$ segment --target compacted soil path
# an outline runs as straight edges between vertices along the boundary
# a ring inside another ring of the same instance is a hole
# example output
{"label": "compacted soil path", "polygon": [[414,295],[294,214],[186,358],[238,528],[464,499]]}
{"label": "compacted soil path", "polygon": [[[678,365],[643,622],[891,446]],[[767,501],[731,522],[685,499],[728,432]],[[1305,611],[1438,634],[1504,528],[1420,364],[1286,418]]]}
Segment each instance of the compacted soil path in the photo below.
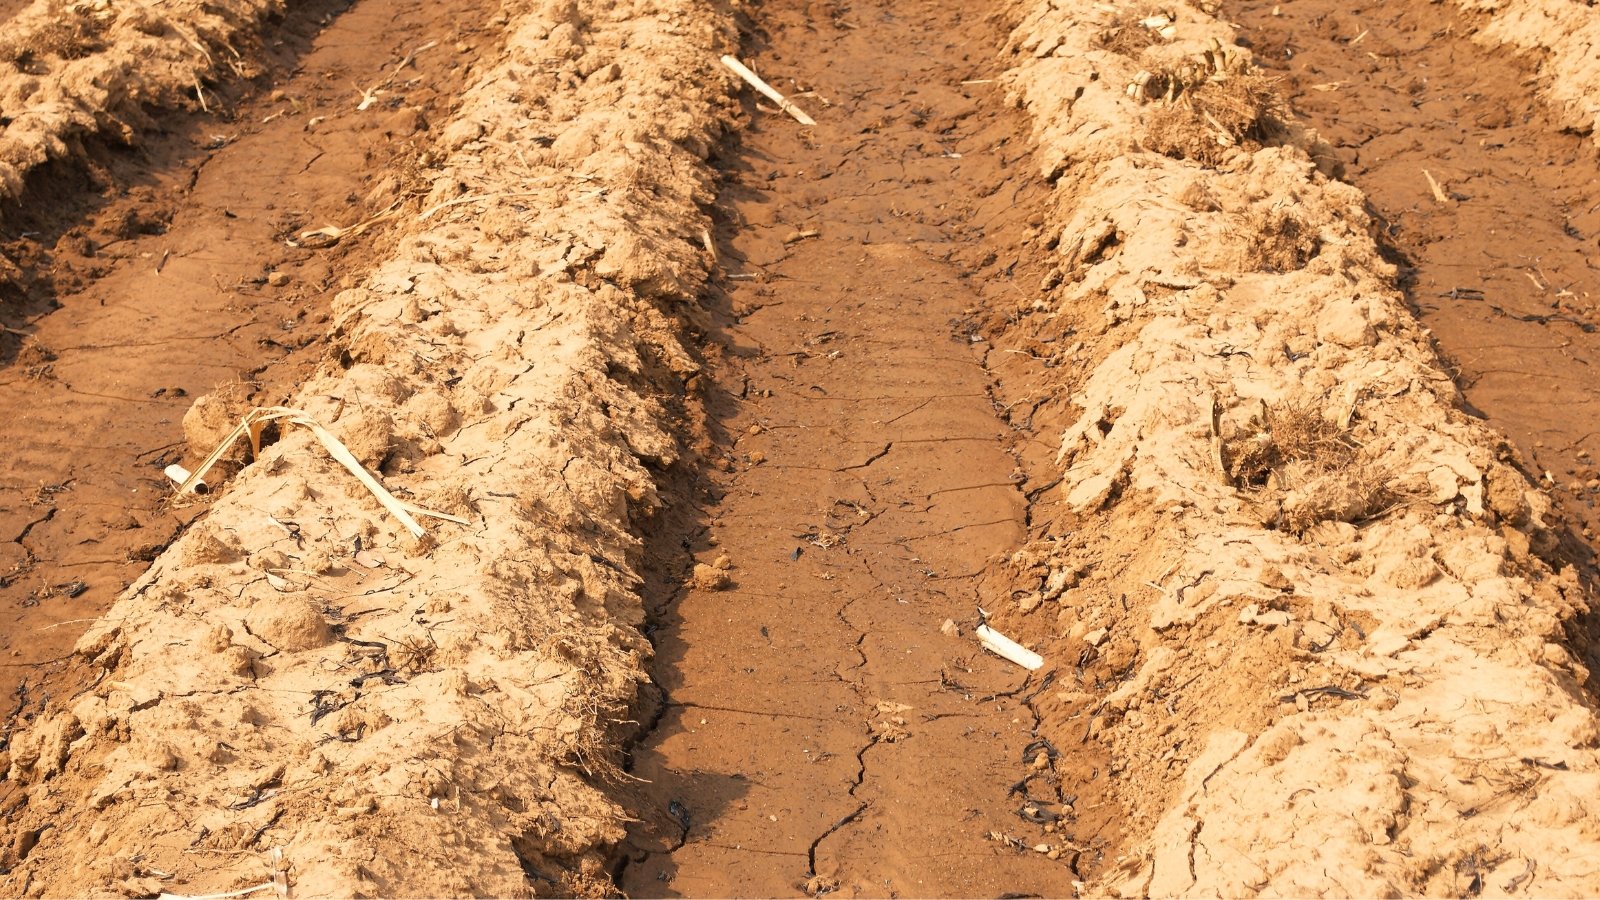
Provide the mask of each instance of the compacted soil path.
{"label": "compacted soil path", "polygon": [[[438,4],[323,1],[305,5],[276,26],[267,87],[258,93],[238,83],[221,93],[206,92],[206,109],[172,116],[136,150],[100,148],[86,166],[60,165],[36,173],[28,199],[7,214],[6,254],[24,267],[0,307],[0,416],[6,445],[0,492],[0,695],[7,696],[70,648],[82,632],[176,535],[193,512],[167,506],[172,486],[161,469],[186,457],[183,418],[198,395],[219,392],[210,434],[230,415],[282,400],[317,357],[332,295],[349,283],[342,277],[382,245],[382,226],[347,240],[296,239],[301,231],[354,224],[401,199],[431,116],[441,117],[464,83],[492,5],[469,0]],[[45,691],[15,699],[19,712],[38,704]],[[362,89],[374,91],[364,110]]]}
{"label": "compacted soil path", "polygon": [[632,773],[646,780],[647,797],[620,883],[634,896],[773,896],[838,890],[850,895],[1066,896],[1091,856],[1050,821],[1062,812],[1055,748],[1036,741],[1027,696],[1039,690],[1024,670],[981,651],[970,632],[977,620],[977,576],[993,556],[1013,550],[1025,536],[1026,503],[973,336],[963,322],[980,303],[955,260],[977,240],[982,224],[967,218],[979,196],[994,192],[1006,167],[1026,167],[1024,143],[991,122],[1001,104],[992,84],[993,29],[963,4],[950,2],[774,3],[761,8],[761,32],[749,42],[756,67],[820,121],[812,130],[768,109],[759,110],[735,157],[726,161],[718,235],[727,316],[712,403],[730,455],[707,506],[696,578],[661,618],[654,673],[667,698],[660,724],[636,751]]}
{"label": "compacted soil path", "polygon": [[[1226,7],[1263,65],[1284,75],[1280,88],[1300,115],[1333,145],[1348,180],[1366,193],[1385,225],[1384,243],[1395,250],[1412,303],[1452,364],[1467,401],[1516,444],[1534,477],[1553,491],[1586,539],[1600,533],[1600,463],[1600,427],[1600,171],[1593,138],[1562,131],[1535,95],[1530,68],[1507,50],[1491,51],[1469,39],[1473,22],[1436,3],[1333,2],[1306,0],[1290,4],[1249,0]],[[1571,541],[1568,550],[1584,558],[1593,556],[1582,542]]]}

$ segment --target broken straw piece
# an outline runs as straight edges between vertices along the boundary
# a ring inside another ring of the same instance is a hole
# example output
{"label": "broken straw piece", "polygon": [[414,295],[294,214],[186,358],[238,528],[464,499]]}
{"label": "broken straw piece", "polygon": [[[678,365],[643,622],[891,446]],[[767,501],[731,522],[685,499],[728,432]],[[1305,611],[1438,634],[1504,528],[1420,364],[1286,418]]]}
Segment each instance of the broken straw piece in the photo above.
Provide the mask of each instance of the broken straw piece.
{"label": "broken straw piece", "polygon": [[1008,660],[1030,670],[1036,670],[1042,667],[1044,661],[1040,655],[1023,647],[1008,637],[983,624],[978,626],[975,633],[984,647]]}
{"label": "broken straw piece", "polygon": [[1442,188],[1440,184],[1427,169],[1421,170],[1427,181],[1433,195],[1437,202],[1444,204],[1449,204],[1450,198]]}
{"label": "broken straw piece", "polygon": [[158,900],[227,900],[231,898],[243,897],[276,887],[275,882],[268,882],[230,892],[205,895],[186,895],[163,892],[158,895]]}
{"label": "broken straw piece", "polygon": [[814,126],[816,122],[737,59],[730,55],[722,55],[721,61],[750,85],[769,98],[803,125]]}
{"label": "broken straw piece", "polygon": [[303,411],[281,407],[259,407],[247,414],[240,423],[205,460],[195,472],[190,474],[179,486],[178,493],[192,489],[234,442],[248,431],[251,437],[253,453],[259,455],[259,431],[267,421],[280,420],[307,428],[320,441],[331,457],[342,465],[415,537],[421,537],[425,531],[410,514],[410,508],[426,515],[466,524],[464,520],[444,514],[425,510],[403,503],[393,496],[371,475],[339,440]]}

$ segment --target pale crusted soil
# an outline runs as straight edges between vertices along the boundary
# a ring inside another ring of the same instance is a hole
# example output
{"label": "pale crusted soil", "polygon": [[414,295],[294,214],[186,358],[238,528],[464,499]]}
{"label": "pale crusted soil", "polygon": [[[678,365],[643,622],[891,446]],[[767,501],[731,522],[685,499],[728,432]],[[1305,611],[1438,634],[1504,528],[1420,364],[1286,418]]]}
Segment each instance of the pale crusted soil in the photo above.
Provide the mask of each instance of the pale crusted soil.
{"label": "pale crusted soil", "polygon": [[[651,649],[640,633],[642,538],[662,506],[656,478],[681,455],[666,405],[690,395],[699,369],[674,312],[699,295],[709,262],[699,246],[713,194],[706,157],[723,125],[731,82],[714,61],[735,46],[727,11],[689,0],[508,0],[503,54],[484,63],[400,219],[397,251],[339,298],[326,361],[293,402],[333,431],[404,500],[467,520],[423,519],[428,535],[414,540],[303,430],[275,441],[80,642],[74,661],[94,682],[12,739],[8,777],[24,794],[7,827],[0,890],[13,895],[211,893],[271,883],[299,894],[513,895],[609,891],[605,862],[624,832],[614,782]],[[1045,257],[1046,279],[984,311],[998,399],[1015,426],[1059,437],[1057,453],[1033,461],[1030,539],[987,574],[984,601],[999,627],[1043,653],[1054,680],[1026,695],[1054,748],[1110,761],[1093,769],[1125,812],[1127,843],[1087,891],[1130,895],[1600,893],[1597,726],[1561,629],[1589,603],[1572,572],[1548,564],[1547,500],[1520,476],[1503,441],[1465,414],[1376,250],[1360,193],[1323,175],[1317,138],[1293,126],[1227,131],[1222,103],[1207,117],[1126,92],[1140,70],[1192,80],[1210,40],[1231,43],[1227,25],[1184,5],[1170,39],[1106,40],[1148,10],[1075,0],[1017,3],[1001,96],[1033,116],[1037,167],[1054,188],[1023,253]],[[89,98],[63,55],[27,91],[58,90],[65,99],[5,133],[6,188],[77,135],[130,123],[128,93]],[[108,47],[163,34],[163,73],[141,97],[179,98],[206,54],[138,16],[145,6],[109,4]],[[198,451],[223,434],[228,419],[203,403],[188,423]],[[200,42],[221,47],[267,7],[239,5]]]}
{"label": "pale crusted soil", "polygon": [[[694,296],[705,268],[693,237],[710,194],[702,160],[717,131],[727,78],[711,70],[728,37],[698,4],[512,3],[501,17],[507,47],[465,94],[458,119],[440,129],[444,159],[410,205],[395,256],[337,299],[327,361],[293,402],[332,430],[403,499],[466,519],[466,526],[424,518],[429,534],[413,540],[301,429],[271,445],[77,646],[96,685],[13,739],[9,777],[26,788],[26,806],[12,816],[5,893],[36,895],[223,891],[277,880],[301,894],[510,895],[604,890],[604,854],[620,837],[622,812],[605,793],[650,649],[639,633],[638,533],[658,505],[649,466],[665,466],[678,454],[656,397],[680,392],[696,367],[658,306]],[[204,446],[226,429],[198,409],[188,431]]]}
{"label": "pale crusted soil", "polygon": [[1457,8],[1481,16],[1481,26],[1472,37],[1490,46],[1502,46],[1536,59],[1539,89],[1564,127],[1600,138],[1600,51],[1600,8],[1580,0],[1455,0]]}
{"label": "pale crusted soil", "polygon": [[5,22],[0,38],[0,115],[5,123],[0,135],[0,200],[15,199],[22,191],[26,174],[47,161],[73,156],[88,137],[103,137],[121,143],[136,143],[151,114],[165,108],[204,104],[205,85],[216,77],[247,77],[255,71],[250,54],[240,52],[240,45],[252,39],[267,17],[283,12],[283,0],[172,0],[159,4],[129,0],[36,0]]}
{"label": "pale crusted soil", "polygon": [[[1044,295],[992,313],[1005,337],[1054,368],[1044,371],[1017,354],[995,365],[1002,382],[1061,385],[1061,417],[1059,504],[1035,508],[1035,542],[1011,558],[1009,627],[1063,667],[1063,686],[1036,701],[1060,742],[1093,738],[1109,748],[1135,839],[1098,889],[1130,895],[1354,894],[1515,892],[1588,896],[1600,889],[1595,716],[1578,689],[1587,675],[1562,645],[1562,623],[1587,606],[1573,573],[1543,563],[1546,500],[1512,468],[1502,440],[1465,414],[1375,248],[1360,193],[1319,173],[1306,153],[1316,139],[1293,127],[1249,134],[1220,151],[1216,123],[1125,92],[1136,73],[1201,68],[1209,40],[1230,43],[1228,26],[1189,6],[1176,7],[1176,32],[1146,47],[1108,47],[1102,37],[1144,8],[1053,2],[1018,6],[1010,96],[1034,115],[1044,171],[1057,178],[1053,210],[1036,238],[1055,258]],[[1177,110],[1202,141],[1178,148],[1151,131]]]}

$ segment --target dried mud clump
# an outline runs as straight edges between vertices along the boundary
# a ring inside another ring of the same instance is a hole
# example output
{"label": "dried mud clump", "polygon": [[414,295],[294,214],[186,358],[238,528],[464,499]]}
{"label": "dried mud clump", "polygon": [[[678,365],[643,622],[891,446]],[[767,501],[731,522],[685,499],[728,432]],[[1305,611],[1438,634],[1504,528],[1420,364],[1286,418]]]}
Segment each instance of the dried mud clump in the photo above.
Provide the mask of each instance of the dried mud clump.
{"label": "dried mud clump", "polygon": [[1255,207],[1239,217],[1237,233],[1241,238],[1240,243],[1249,248],[1242,262],[1244,270],[1277,273],[1293,272],[1303,268],[1321,250],[1321,240],[1315,229],[1308,226],[1292,209],[1281,206]]}
{"label": "dried mud clump", "polygon": [[1237,148],[1254,149],[1277,142],[1287,131],[1288,112],[1275,88],[1276,79],[1256,69],[1253,64],[1218,45],[1193,58],[1191,62],[1153,72],[1141,71],[1129,86],[1129,93],[1148,107],[1145,143],[1147,149],[1178,159],[1191,160],[1209,166],[1220,166]]}
{"label": "dried mud clump", "polygon": [[1323,521],[1357,522],[1381,511],[1396,499],[1389,485],[1392,473],[1379,462],[1369,459],[1364,447],[1346,429],[1327,420],[1319,409],[1306,405],[1288,404],[1264,410],[1223,444],[1221,458],[1230,481],[1241,489],[1259,491],[1264,521],[1298,534]]}
{"label": "dried mud clump", "polygon": [[24,340],[15,358],[16,363],[30,380],[44,380],[53,377],[54,364],[58,357],[49,347],[39,343],[30,336]]}

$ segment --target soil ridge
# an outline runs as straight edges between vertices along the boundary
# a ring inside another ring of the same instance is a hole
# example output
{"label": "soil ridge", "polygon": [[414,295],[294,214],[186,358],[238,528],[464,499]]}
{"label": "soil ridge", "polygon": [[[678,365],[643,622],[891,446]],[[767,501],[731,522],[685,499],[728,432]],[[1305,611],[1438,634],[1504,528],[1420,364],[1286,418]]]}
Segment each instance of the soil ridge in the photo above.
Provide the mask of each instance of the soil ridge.
{"label": "soil ridge", "polygon": [[1041,172],[1055,181],[1055,200],[1036,238],[1056,256],[1038,297],[990,314],[998,348],[1025,351],[990,361],[1009,397],[1056,389],[1072,403],[1029,409],[1034,427],[1063,429],[1053,470],[1061,486],[1033,507],[1034,539],[991,586],[1000,627],[1030,642],[1062,673],[1061,687],[1035,702],[1059,743],[1094,737],[1109,745],[1134,841],[1098,889],[1126,895],[1285,893],[1464,893],[1488,886],[1581,896],[1600,889],[1585,863],[1598,839],[1592,799],[1600,778],[1595,715],[1580,691],[1587,674],[1564,645],[1562,625],[1589,608],[1574,571],[1547,566],[1549,501],[1516,470],[1506,442],[1466,413],[1371,238],[1374,227],[1360,192],[1317,171],[1319,143],[1256,86],[1247,51],[1233,46],[1230,26],[1187,4],[1156,17],[1092,2],[1017,4],[1009,95],[1034,117]]}
{"label": "soil ridge", "polygon": [[681,454],[656,392],[682,394],[698,370],[666,311],[696,298],[707,262],[696,239],[711,192],[704,162],[732,81],[715,63],[731,44],[726,24],[695,2],[603,3],[506,3],[504,51],[481,70],[454,119],[437,130],[441,163],[420,203],[407,205],[395,253],[336,299],[327,359],[292,403],[328,428],[399,497],[467,522],[425,519],[427,534],[412,539],[304,429],[291,429],[232,480],[209,510],[78,644],[73,662],[94,676],[92,689],[57,704],[11,743],[9,778],[25,787],[25,805],[11,816],[5,890],[11,894],[210,893],[263,884],[315,894],[570,894],[608,891],[605,861],[624,815],[611,794],[620,740],[652,650],[639,633],[639,529],[660,509],[652,472]]}

